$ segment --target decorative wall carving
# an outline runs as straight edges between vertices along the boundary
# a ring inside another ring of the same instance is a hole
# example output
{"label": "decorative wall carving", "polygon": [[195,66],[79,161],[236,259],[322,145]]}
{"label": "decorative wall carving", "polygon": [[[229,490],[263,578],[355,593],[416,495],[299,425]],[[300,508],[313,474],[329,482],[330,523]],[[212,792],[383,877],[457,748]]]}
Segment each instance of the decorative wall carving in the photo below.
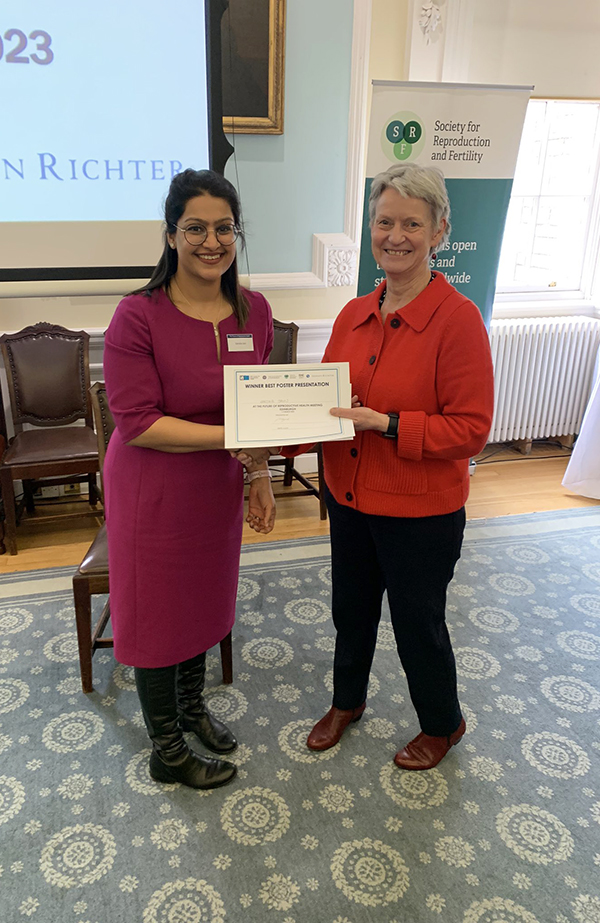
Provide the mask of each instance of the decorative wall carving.
{"label": "decorative wall carving", "polygon": [[427,46],[432,41],[437,32],[441,31],[442,25],[442,15],[440,7],[437,3],[432,0],[426,0],[422,5],[418,22],[426,41]]}
{"label": "decorative wall carving", "polygon": [[327,281],[329,286],[336,286],[351,285],[355,281],[357,261],[357,249],[352,249],[330,248],[328,254]]}

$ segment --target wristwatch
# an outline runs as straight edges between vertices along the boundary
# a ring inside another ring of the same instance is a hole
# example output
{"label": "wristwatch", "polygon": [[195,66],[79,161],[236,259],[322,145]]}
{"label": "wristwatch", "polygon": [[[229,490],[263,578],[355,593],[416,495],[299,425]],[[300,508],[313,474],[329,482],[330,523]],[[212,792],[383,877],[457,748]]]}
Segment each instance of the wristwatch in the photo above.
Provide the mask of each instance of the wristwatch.
{"label": "wristwatch", "polygon": [[397,439],[398,435],[399,421],[399,413],[393,412],[388,412],[389,422],[388,426],[387,431],[380,434],[385,438]]}

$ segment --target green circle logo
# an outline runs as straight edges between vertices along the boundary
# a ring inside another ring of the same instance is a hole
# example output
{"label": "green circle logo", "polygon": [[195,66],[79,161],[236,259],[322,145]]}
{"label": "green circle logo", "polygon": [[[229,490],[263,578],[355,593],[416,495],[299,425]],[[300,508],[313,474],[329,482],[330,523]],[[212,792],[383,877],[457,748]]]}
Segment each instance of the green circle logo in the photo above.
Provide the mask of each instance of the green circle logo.
{"label": "green circle logo", "polygon": [[412,153],[412,146],[403,139],[394,145],[393,149],[394,153],[397,160],[402,161],[409,159]]}
{"label": "green circle logo", "polygon": [[416,160],[424,147],[425,141],[425,132],[422,122],[416,113],[407,111],[395,113],[384,125],[381,138],[382,148],[387,158],[392,162]]}
{"label": "green circle logo", "polygon": [[407,123],[404,130],[404,140],[409,144],[414,144],[420,140],[423,130],[421,124],[417,121],[412,121]]}
{"label": "green circle logo", "polygon": [[386,132],[386,136],[389,141],[394,144],[402,140],[404,136],[405,127],[402,121],[394,120],[387,125]]}

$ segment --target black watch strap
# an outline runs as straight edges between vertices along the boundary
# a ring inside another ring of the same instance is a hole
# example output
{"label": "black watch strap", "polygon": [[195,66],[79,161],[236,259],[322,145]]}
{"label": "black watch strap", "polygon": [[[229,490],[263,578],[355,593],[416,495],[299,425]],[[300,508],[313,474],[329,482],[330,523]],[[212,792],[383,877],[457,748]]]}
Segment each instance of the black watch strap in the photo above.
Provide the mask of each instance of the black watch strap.
{"label": "black watch strap", "polygon": [[399,414],[395,412],[388,412],[389,422],[388,427],[386,432],[382,433],[382,436],[386,438],[397,439],[398,435],[399,421]]}

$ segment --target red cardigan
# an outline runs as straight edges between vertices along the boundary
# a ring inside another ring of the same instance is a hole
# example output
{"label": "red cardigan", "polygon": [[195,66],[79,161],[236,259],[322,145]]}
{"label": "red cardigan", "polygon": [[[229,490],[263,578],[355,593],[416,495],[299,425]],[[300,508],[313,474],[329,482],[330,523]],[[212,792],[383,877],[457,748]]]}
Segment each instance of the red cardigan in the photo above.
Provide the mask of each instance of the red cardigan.
{"label": "red cardigan", "polygon": [[456,511],[464,505],[469,491],[468,460],[483,449],[493,420],[493,372],[488,334],[478,308],[449,284],[441,273],[435,273],[432,282],[411,302],[382,321],[378,305],[385,281],[374,292],[349,302],[337,317],[322,361],[349,361],[353,395],[357,394],[362,404],[383,413],[391,411],[399,412],[399,433],[397,442],[373,431],[358,432],[352,441],[323,443],[325,480],[337,502],[369,514],[408,517],[439,515]]}

